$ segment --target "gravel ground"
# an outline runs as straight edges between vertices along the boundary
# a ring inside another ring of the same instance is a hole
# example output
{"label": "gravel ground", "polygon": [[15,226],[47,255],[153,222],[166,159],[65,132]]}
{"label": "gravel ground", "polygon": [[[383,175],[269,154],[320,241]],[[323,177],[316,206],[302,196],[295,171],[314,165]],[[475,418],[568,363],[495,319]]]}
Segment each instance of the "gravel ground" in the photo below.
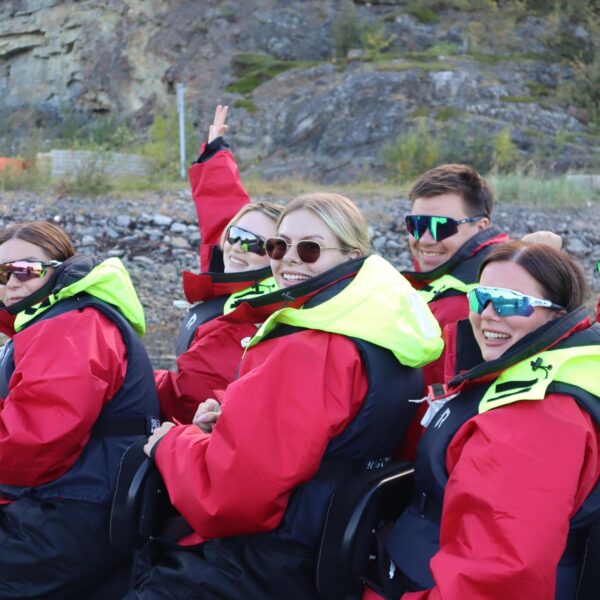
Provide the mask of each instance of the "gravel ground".
{"label": "gravel ground", "polygon": [[[67,229],[79,251],[101,257],[119,256],[128,268],[146,311],[148,330],[145,342],[155,368],[172,368],[174,364],[174,341],[185,309],[175,307],[174,301],[183,299],[180,274],[184,269],[196,271],[199,265],[197,250],[199,239],[195,210],[188,189],[169,193],[148,193],[131,198],[99,197],[72,197],[24,192],[0,192],[0,226],[17,221],[36,219],[52,220]],[[600,291],[600,278],[595,272],[595,263],[600,257],[600,240],[596,228],[600,218],[600,207],[593,205],[584,209],[558,210],[534,209],[512,205],[500,205],[495,208],[494,222],[515,237],[540,229],[553,230],[562,236],[566,249],[580,260],[597,295]],[[403,216],[408,211],[409,203],[405,200],[378,202],[354,197],[358,204],[362,206],[371,225],[373,248],[400,268],[411,267],[403,229]]]}

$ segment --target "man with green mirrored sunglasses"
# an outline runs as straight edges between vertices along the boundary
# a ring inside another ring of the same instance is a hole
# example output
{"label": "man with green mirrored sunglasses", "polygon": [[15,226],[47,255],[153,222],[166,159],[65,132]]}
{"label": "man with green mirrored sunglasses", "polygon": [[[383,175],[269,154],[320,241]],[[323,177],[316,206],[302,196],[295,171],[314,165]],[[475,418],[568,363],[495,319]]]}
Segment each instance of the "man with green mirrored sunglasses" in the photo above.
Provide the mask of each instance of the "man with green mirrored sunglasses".
{"label": "man with green mirrored sunglasses", "polygon": [[[494,244],[507,241],[509,236],[490,224],[493,205],[493,194],[487,181],[471,166],[456,164],[446,164],[426,172],[415,181],[409,193],[412,204],[411,211],[405,218],[408,236],[408,243],[413,257],[414,269],[402,272],[411,283],[425,298],[442,329],[447,325],[468,317],[469,309],[466,294],[476,284],[479,265]],[[425,368],[427,383],[443,382],[443,355],[438,360]]]}

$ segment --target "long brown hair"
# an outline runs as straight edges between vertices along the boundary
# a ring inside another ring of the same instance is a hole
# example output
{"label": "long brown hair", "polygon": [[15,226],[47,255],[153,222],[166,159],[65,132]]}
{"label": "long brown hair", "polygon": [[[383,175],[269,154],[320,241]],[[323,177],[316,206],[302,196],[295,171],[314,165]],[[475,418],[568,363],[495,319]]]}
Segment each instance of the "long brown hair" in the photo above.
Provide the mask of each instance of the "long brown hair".
{"label": "long brown hair", "polygon": [[33,221],[10,225],[0,230],[0,244],[12,239],[19,239],[30,243],[44,250],[52,260],[64,261],[75,254],[75,249],[72,242],[69,237],[63,229],[51,223],[44,221]]}

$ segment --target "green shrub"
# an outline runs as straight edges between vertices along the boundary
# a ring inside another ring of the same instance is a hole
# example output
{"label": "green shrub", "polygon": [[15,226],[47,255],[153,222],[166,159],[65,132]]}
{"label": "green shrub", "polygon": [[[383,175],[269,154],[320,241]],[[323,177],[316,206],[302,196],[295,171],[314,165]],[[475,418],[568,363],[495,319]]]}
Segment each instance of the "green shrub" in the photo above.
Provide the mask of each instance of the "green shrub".
{"label": "green shrub", "polygon": [[430,134],[425,118],[419,118],[414,132],[399,135],[395,142],[383,146],[382,155],[385,164],[390,173],[391,179],[402,181],[413,178],[420,173],[432,168],[439,163],[441,148],[440,140]]}
{"label": "green shrub", "polygon": [[349,50],[356,49],[364,49],[366,53],[366,58],[370,60],[375,59],[389,48],[396,36],[387,34],[384,20],[377,21],[361,19],[355,6],[352,2],[345,2],[339,14],[332,21],[332,34],[335,58],[343,61],[347,56]]}
{"label": "green shrub", "polygon": [[382,151],[382,158],[392,180],[406,181],[415,177],[426,170],[438,164],[447,163],[460,163],[469,164],[482,173],[493,172],[504,172],[514,167],[517,160],[517,149],[510,138],[510,131],[506,129],[495,134],[487,132],[464,117],[457,116],[446,121],[433,121],[428,125],[425,118],[419,118],[413,131],[399,135],[395,141],[385,145]]}
{"label": "green shrub", "polygon": [[493,169],[497,172],[507,172],[515,166],[518,156],[517,149],[511,138],[510,129],[507,127],[495,135],[492,140],[493,154],[492,158],[493,162]]}
{"label": "green shrub", "polygon": [[335,56],[339,59],[345,59],[349,50],[363,47],[363,34],[364,24],[359,18],[357,9],[352,2],[345,2],[341,10],[332,23],[332,36]]}
{"label": "green shrub", "polygon": [[[147,157],[151,165],[152,178],[159,178],[170,177],[175,178],[179,177],[180,169],[179,119],[177,109],[171,109],[163,113],[157,114],[147,132],[147,140],[141,151]],[[185,125],[186,149],[186,159],[188,163],[195,157],[198,147],[198,141],[194,132],[190,119],[186,116]]]}
{"label": "green shrub", "polygon": [[[569,21],[564,19],[558,19],[556,31],[550,31],[546,38],[546,42],[552,55],[570,66],[574,76],[559,87],[559,97],[566,103],[574,104],[587,112],[589,120],[595,123],[600,123],[600,19],[599,8],[588,5],[581,8],[577,15],[577,19],[581,22],[587,34],[584,38],[579,33],[580,29],[575,29]],[[563,10],[575,10],[577,3],[573,0]]]}

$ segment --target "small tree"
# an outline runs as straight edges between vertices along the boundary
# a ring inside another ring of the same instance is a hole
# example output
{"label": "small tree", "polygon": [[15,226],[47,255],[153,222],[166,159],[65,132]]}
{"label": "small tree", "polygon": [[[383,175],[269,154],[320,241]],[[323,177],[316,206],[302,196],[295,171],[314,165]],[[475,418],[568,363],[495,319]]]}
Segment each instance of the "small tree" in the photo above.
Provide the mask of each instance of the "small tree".
{"label": "small tree", "polygon": [[441,145],[438,138],[430,134],[427,124],[426,119],[422,117],[418,120],[416,129],[410,133],[399,135],[395,142],[385,145],[382,151],[384,163],[390,172],[392,179],[403,181],[410,179],[427,170],[432,168],[438,164],[441,152]]}

